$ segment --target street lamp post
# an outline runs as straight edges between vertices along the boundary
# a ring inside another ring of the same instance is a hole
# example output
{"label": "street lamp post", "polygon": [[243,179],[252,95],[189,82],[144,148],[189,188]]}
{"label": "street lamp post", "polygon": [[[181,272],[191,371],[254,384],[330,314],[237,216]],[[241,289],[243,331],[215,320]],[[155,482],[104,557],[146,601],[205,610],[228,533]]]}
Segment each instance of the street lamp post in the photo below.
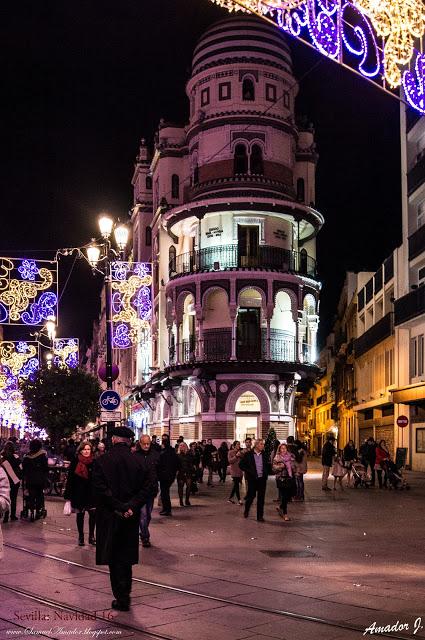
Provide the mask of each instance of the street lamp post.
{"label": "street lamp post", "polygon": [[[104,214],[98,219],[99,229],[103,239],[102,243],[95,243],[95,239],[87,249],[87,258],[94,272],[98,271],[104,275],[105,294],[106,340],[106,379],[107,389],[113,389],[112,335],[112,311],[111,307],[112,291],[111,274],[110,270],[111,262],[122,256],[124,250],[128,241],[128,228],[122,224],[114,225],[113,219]],[[107,440],[110,444],[112,430],[114,427],[115,422],[107,422]],[[114,231],[115,242],[118,248],[118,253],[111,247],[111,239],[112,231]],[[103,263],[103,270],[98,267],[99,261]]]}

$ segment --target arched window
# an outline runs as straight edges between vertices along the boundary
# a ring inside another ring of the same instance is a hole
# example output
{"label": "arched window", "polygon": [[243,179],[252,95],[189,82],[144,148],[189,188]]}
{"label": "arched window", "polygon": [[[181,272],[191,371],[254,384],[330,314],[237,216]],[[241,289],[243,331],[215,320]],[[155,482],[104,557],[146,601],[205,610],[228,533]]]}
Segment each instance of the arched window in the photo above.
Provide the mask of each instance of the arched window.
{"label": "arched window", "polygon": [[175,174],[173,174],[171,180],[171,184],[172,198],[179,198],[179,176]]}
{"label": "arched window", "polygon": [[199,183],[199,169],[198,164],[195,164],[193,171],[193,184],[196,185]]}
{"label": "arched window", "polygon": [[176,249],[172,244],[169,249],[169,271],[170,275],[175,273],[176,271]]}
{"label": "arched window", "polygon": [[305,201],[305,182],[303,178],[298,178],[297,181],[297,200],[303,202]]}
{"label": "arched window", "polygon": [[248,159],[246,146],[243,144],[237,144],[235,148],[234,157],[234,174],[246,174],[248,171]]}
{"label": "arched window", "polygon": [[254,101],[255,99],[255,90],[253,81],[249,78],[244,78],[242,88],[242,97],[244,101]]}
{"label": "arched window", "polygon": [[250,161],[250,174],[257,174],[261,175],[264,174],[264,170],[262,150],[259,145],[255,144],[252,148],[251,152]]}
{"label": "arched window", "polygon": [[152,177],[148,175],[146,177],[145,185],[147,190],[151,190],[152,188]]}
{"label": "arched window", "polygon": [[299,269],[300,273],[305,274],[307,274],[308,262],[308,256],[307,252],[305,248],[300,249],[300,256],[299,258],[300,262]]}
{"label": "arched window", "polygon": [[147,226],[145,232],[145,245],[147,246],[151,246],[152,244],[152,230],[150,226]]}

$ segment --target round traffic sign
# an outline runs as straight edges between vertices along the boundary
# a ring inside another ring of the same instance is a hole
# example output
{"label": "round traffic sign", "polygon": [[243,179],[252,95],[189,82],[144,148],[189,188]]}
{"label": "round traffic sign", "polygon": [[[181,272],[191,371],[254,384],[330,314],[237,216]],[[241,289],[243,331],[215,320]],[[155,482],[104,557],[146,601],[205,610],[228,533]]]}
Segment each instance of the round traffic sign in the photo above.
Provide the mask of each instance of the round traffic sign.
{"label": "round traffic sign", "polygon": [[120,404],[120,395],[116,391],[112,390],[105,390],[100,396],[99,402],[102,410],[107,411],[116,411]]}
{"label": "round traffic sign", "polygon": [[408,417],[404,415],[400,415],[397,419],[397,423],[398,427],[403,428],[407,427],[409,423],[409,421]]}

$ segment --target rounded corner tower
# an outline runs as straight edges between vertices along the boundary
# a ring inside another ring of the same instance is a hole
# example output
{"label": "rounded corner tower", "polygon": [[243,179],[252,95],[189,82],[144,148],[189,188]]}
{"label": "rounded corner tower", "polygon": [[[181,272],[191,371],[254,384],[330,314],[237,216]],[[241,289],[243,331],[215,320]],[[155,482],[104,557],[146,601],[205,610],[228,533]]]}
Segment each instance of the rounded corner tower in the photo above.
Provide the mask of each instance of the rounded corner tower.
{"label": "rounded corner tower", "polygon": [[295,102],[298,86],[292,71],[291,49],[280,30],[252,16],[233,16],[212,25],[198,41],[193,56],[192,73],[185,89],[190,102],[190,121],[183,130],[163,123],[158,134],[153,164],[154,203],[152,227],[154,278],[153,374],[144,389],[153,408],[149,420],[153,429],[169,429],[172,437],[180,435],[193,439],[243,440],[247,436],[264,437],[272,425],[279,439],[295,433],[294,405],[296,390],[316,376],[316,341],[320,284],[316,270],[315,238],[324,221],[315,207],[315,171],[317,159],[312,126],[303,130],[296,126]]}

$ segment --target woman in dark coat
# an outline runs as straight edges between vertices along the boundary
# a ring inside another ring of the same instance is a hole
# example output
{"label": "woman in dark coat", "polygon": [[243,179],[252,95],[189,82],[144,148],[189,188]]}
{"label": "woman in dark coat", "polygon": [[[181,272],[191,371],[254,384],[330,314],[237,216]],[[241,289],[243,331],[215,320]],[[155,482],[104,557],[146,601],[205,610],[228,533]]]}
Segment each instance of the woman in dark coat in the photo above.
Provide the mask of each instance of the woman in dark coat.
{"label": "woman in dark coat", "polygon": [[[180,502],[180,506],[190,506],[190,496],[192,480],[196,473],[195,461],[193,456],[190,452],[186,443],[182,442],[179,446],[177,455],[178,465],[177,478],[178,490]],[[183,502],[183,489],[186,484],[185,498],[185,502]]]}
{"label": "woman in dark coat", "polygon": [[35,517],[39,518],[43,515],[44,503],[44,498],[43,491],[47,483],[48,471],[48,464],[46,452],[42,448],[41,440],[35,439],[30,442],[29,449],[29,453],[23,458],[23,475],[25,483],[25,487],[28,493],[28,504],[30,511],[30,519],[32,523],[35,519]]}
{"label": "woman in dark coat", "polygon": [[68,476],[64,496],[65,500],[70,500],[72,508],[77,512],[76,517],[79,538],[78,542],[79,546],[84,546],[84,524],[85,512],[88,511],[89,517],[89,544],[96,546],[95,533],[95,518],[96,520],[92,481],[92,473],[94,458],[94,452],[91,443],[87,441],[82,441],[78,447],[75,456],[72,460],[68,472]]}
{"label": "woman in dark coat", "polygon": [[218,471],[220,482],[225,483],[227,473],[228,459],[229,448],[227,442],[223,441],[220,446],[218,450]]}
{"label": "woman in dark coat", "polygon": [[[19,520],[16,516],[16,506],[20,483],[22,476],[22,465],[18,456],[15,452],[15,447],[13,443],[9,441],[6,444],[1,454],[0,463],[7,475],[10,485],[10,500],[11,504],[10,513],[10,520],[13,521]],[[9,511],[6,511],[2,522],[7,523],[9,519]]]}

